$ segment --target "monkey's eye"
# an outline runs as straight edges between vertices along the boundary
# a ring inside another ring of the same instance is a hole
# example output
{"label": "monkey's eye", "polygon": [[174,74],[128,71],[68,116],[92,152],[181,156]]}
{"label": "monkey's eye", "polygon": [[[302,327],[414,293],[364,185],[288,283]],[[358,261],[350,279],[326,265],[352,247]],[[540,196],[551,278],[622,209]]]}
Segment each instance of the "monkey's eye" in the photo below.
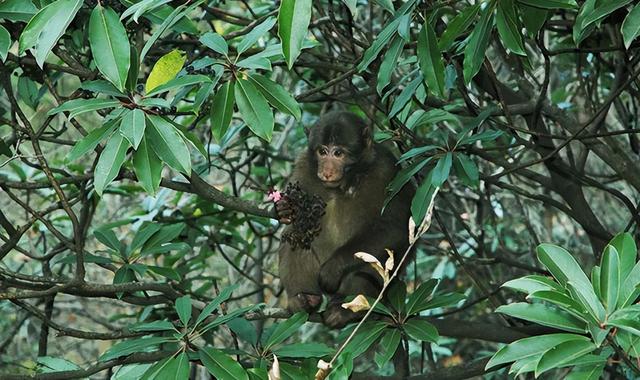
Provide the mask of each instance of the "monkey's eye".
{"label": "monkey's eye", "polygon": [[320,148],[319,147],[318,152],[321,156],[324,156],[328,154],[328,152],[326,148]]}
{"label": "monkey's eye", "polygon": [[334,152],[334,156],[338,158],[343,156],[344,152],[341,150],[335,150]]}

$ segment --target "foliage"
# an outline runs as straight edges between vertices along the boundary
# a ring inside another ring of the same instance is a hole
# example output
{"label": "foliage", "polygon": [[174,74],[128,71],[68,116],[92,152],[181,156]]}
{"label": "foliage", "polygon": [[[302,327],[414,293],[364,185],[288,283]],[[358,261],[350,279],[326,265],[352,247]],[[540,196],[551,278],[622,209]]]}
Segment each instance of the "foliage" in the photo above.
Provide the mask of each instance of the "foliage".
{"label": "foliage", "polygon": [[[329,378],[399,376],[398,347],[406,349],[405,365],[416,378],[508,377],[501,368],[511,362],[511,372],[570,378],[638,377],[638,238],[640,178],[638,124],[640,5],[637,0],[317,0],[0,0],[0,313],[0,377],[5,378],[187,378],[189,373],[226,379],[309,378],[335,354]],[[305,132],[324,111],[335,108],[352,110],[376,127],[375,140],[393,148],[400,171],[388,187],[387,202],[407,183],[416,187],[408,236],[417,251],[402,282],[396,282],[344,348],[353,325],[335,333],[318,323],[319,315],[289,314],[282,307],[276,252],[281,237],[267,192],[284,184],[296,155],[305,148]],[[435,202],[432,227],[423,235],[431,204]],[[486,317],[495,308],[502,316]]]}
{"label": "foliage", "polygon": [[[498,307],[496,311],[514,317],[554,328],[569,333],[556,333],[521,339],[504,347],[493,356],[486,367],[512,362],[511,371],[517,375],[528,372],[535,372],[536,377],[545,372],[557,368],[574,366],[571,377],[579,378],[584,373],[590,373],[589,378],[600,378],[607,362],[614,353],[612,346],[618,351],[628,352],[631,357],[638,357],[637,341],[640,336],[640,309],[634,303],[640,294],[640,262],[636,262],[637,248],[631,234],[618,234],[604,250],[599,267],[594,265],[590,281],[573,257],[563,248],[549,244],[543,244],[538,247],[538,259],[554,277],[555,281],[545,277],[533,275],[509,281],[502,286],[526,293],[532,303],[514,303]],[[591,337],[584,337],[585,332]]]}

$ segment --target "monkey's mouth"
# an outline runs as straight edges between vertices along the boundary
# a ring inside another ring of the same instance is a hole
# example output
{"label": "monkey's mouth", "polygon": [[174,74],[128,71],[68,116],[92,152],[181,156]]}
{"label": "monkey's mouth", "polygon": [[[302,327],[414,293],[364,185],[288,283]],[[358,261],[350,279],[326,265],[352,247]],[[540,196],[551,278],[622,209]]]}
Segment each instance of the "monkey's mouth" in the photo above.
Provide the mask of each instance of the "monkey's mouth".
{"label": "monkey's mouth", "polygon": [[336,188],[340,186],[342,181],[341,178],[340,180],[330,181],[321,181],[323,182],[323,186],[330,188]]}

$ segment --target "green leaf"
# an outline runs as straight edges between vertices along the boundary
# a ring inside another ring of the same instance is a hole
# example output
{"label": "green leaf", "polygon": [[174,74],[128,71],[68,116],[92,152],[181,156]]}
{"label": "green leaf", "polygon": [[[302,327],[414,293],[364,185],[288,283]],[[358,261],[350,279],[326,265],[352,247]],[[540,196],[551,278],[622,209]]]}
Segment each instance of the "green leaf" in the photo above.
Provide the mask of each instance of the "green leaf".
{"label": "green leaf", "polygon": [[521,339],[501,348],[490,360],[484,368],[487,369],[506,363],[512,362],[526,358],[536,356],[545,352],[565,342],[574,341],[590,342],[589,338],[580,335],[572,334],[553,334],[537,336]]}
{"label": "green leaf", "polygon": [[545,9],[577,9],[578,6],[575,0],[518,0],[518,2],[529,6],[534,7]]}
{"label": "green leaf", "polygon": [[617,235],[608,243],[615,248],[619,254],[620,264],[620,278],[623,282],[627,277],[636,263],[638,250],[633,237],[631,234],[625,232]]}
{"label": "green leaf", "polygon": [[432,296],[433,292],[439,281],[438,279],[429,279],[428,281],[421,283],[418,287],[409,297],[407,301],[406,308],[406,314],[411,315],[416,314],[423,310],[422,305],[428,303]]}
{"label": "green leaf", "polygon": [[281,40],[283,53],[289,69],[292,69],[293,64],[299,55],[302,49],[303,42],[307,34],[312,10],[312,0],[282,0],[280,6],[278,18],[278,22],[279,28],[278,33]]}
{"label": "green leaf", "polygon": [[150,123],[146,129],[147,133],[148,142],[153,150],[161,160],[174,169],[185,174],[190,175],[191,171],[191,159],[188,147],[178,132],[173,125],[160,116],[150,115],[148,119]]}
{"label": "green leaf", "polygon": [[608,1],[593,7],[589,12],[583,12],[582,9],[579,15],[583,17],[577,17],[573,32],[574,42],[578,45],[590,34],[593,29],[593,25],[595,24],[616,10],[630,3],[633,0],[608,0]]}
{"label": "green leaf", "polygon": [[479,182],[479,174],[478,169],[476,165],[472,159],[468,156],[462,153],[458,153],[454,155],[455,160],[454,163],[454,167],[458,176],[466,180],[465,183],[471,186],[476,186]]}
{"label": "green leaf", "polygon": [[362,354],[379,338],[388,326],[385,322],[365,322],[354,336],[354,337],[346,346],[342,355],[346,353],[352,354],[354,358]]}
{"label": "green leaf", "polygon": [[540,304],[532,304],[521,302],[518,302],[507,305],[503,305],[497,308],[496,311],[517,318],[533,322],[542,325],[556,328],[572,332],[581,333],[586,333],[586,326],[584,322],[570,315],[555,308]]}
{"label": "green leaf", "polygon": [[296,343],[292,344],[288,344],[272,350],[278,357],[299,358],[318,358],[327,356],[332,354],[335,350],[322,343]]}
{"label": "green leaf", "polygon": [[124,91],[130,64],[130,54],[131,50],[128,37],[125,28],[121,23],[117,14],[110,8],[105,8],[99,3],[94,9],[91,14],[89,24],[89,41],[95,64],[98,69],[104,76],[108,80],[116,86],[120,91]]}
{"label": "green leaf", "polygon": [[425,22],[419,34],[418,39],[417,53],[420,67],[424,75],[425,82],[432,93],[443,98],[445,97],[444,78],[444,69],[443,58],[438,47],[435,32],[429,23]]}
{"label": "green leaf", "polygon": [[535,372],[536,379],[541,374],[552,369],[561,367],[567,363],[591,352],[597,348],[592,341],[573,340],[559,344],[559,345],[550,349],[542,355],[536,367]]}
{"label": "green leaf", "polygon": [[538,259],[543,265],[545,265],[558,282],[564,286],[566,286],[569,280],[573,282],[582,284],[590,287],[591,285],[589,280],[582,270],[580,266],[567,250],[561,247],[551,244],[544,243],[539,245],[536,250]]}
{"label": "green leaf", "polygon": [[163,370],[155,378],[155,380],[183,380],[189,378],[189,369],[190,369],[188,356],[185,352],[181,352],[177,357],[170,358]]}
{"label": "green leaf", "polygon": [[227,131],[230,123],[232,119],[234,102],[234,81],[228,81],[221,87],[214,97],[211,109],[211,118],[212,134],[216,141],[220,141]]}
{"label": "green leaf", "polygon": [[82,156],[88,152],[93,150],[99,143],[113,132],[119,124],[115,123],[106,123],[101,127],[93,130],[83,138],[77,142],[68,154],[65,160],[69,162],[73,161]]}
{"label": "green leaf", "polygon": [[6,0],[0,3],[0,19],[4,19],[16,22],[18,21],[27,22],[39,11],[33,4],[31,0]]}
{"label": "green leaf", "polygon": [[447,152],[444,156],[439,159],[437,163],[432,172],[432,180],[431,182],[433,186],[439,187],[448,179],[452,163],[453,154],[451,152]]}
{"label": "green leaf", "polygon": [[142,338],[134,339],[121,342],[114,345],[105,352],[99,359],[99,361],[103,362],[118,358],[118,357],[125,356],[138,352],[146,351],[161,344],[175,341],[175,339],[171,337],[144,337]]}
{"label": "green leaf", "polygon": [[147,331],[167,331],[174,330],[174,327],[172,323],[166,320],[158,320],[150,322],[143,323],[139,323],[129,326],[129,330],[138,332],[142,331],[146,332]]}
{"label": "green leaf", "polygon": [[59,106],[52,109],[46,115],[54,115],[61,112],[69,112],[69,119],[72,119],[77,116],[84,113],[98,110],[108,108],[118,107],[121,103],[115,100],[101,99],[96,98],[90,99],[86,99],[80,98],[67,101]]}
{"label": "green leaf", "polygon": [[621,32],[623,36],[625,46],[628,50],[633,40],[640,35],[640,5],[636,5],[626,17],[621,27]]}
{"label": "green leaf", "polygon": [[83,4],[83,0],[58,0],[41,9],[29,22],[20,35],[19,44],[19,54],[22,55],[26,50],[31,49],[36,59],[38,65],[41,69],[47,57],[59,39],[65,32],[68,27]]}
{"label": "green leaf", "polygon": [[386,10],[392,14],[396,13],[393,5],[392,0],[373,0],[373,1]]}
{"label": "green leaf", "polygon": [[299,120],[301,116],[301,112],[299,104],[291,95],[288,91],[278,84],[267,78],[261,75],[256,74],[248,76],[248,79],[262,94],[266,98],[268,102],[282,112],[292,115]]}
{"label": "green leaf", "polygon": [[564,291],[562,287],[550,278],[538,275],[530,275],[524,277],[511,280],[503,284],[502,287],[507,287],[514,290],[530,294],[539,291],[549,290]]}
{"label": "green leaf", "polygon": [[277,326],[265,344],[264,349],[267,350],[272,347],[282,342],[289,337],[294,333],[306,322],[308,318],[308,314],[303,312],[298,312],[283,322],[279,322]]}
{"label": "green leaf", "polygon": [[342,0],[345,5],[346,5],[353,17],[356,17],[357,13],[357,7],[356,9],[357,4],[357,0]]}
{"label": "green leaf", "polygon": [[455,16],[447,26],[446,30],[441,34],[438,46],[441,51],[446,51],[450,49],[456,38],[466,31],[473,22],[475,17],[480,9],[480,3],[472,6],[468,6],[461,12]]}
{"label": "green leaf", "polygon": [[37,360],[38,365],[37,370],[38,373],[52,373],[60,371],[66,371],[83,370],[74,363],[67,360],[60,358],[56,358],[47,356],[37,357]]}
{"label": "green leaf", "polygon": [[382,50],[393,36],[397,33],[397,28],[400,22],[400,18],[396,18],[389,23],[378,35],[374,40],[369,48],[364,52],[363,57],[357,68],[359,72],[363,71],[375,60]]}
{"label": "green leaf", "polygon": [[640,294],[640,262],[638,262],[627,276],[626,280],[624,281],[620,291],[619,302],[620,307],[624,307],[629,305],[633,303],[637,299]]}
{"label": "green leaf", "polygon": [[274,121],[273,114],[265,98],[255,87],[252,83],[247,80],[242,79],[238,79],[234,89],[235,98],[238,108],[243,119],[252,131],[258,136],[267,141],[271,140],[272,134],[274,127]]}
{"label": "green leaf", "polygon": [[463,71],[465,83],[469,84],[473,78],[479,71],[484,61],[486,52],[490,41],[493,22],[493,12],[494,4],[490,4],[482,11],[480,20],[474,28],[470,36],[464,51]]}
{"label": "green leaf", "polygon": [[155,95],[175,89],[198,84],[207,83],[211,83],[211,79],[209,77],[202,75],[185,75],[180,77],[174,78],[163,84],[159,85],[152,90],[147,92],[147,96],[151,96]]}
{"label": "green leaf", "polygon": [[625,319],[619,318],[621,319],[615,319],[607,321],[607,325],[616,327],[626,331],[637,336],[640,336],[640,322],[636,319]]}
{"label": "green leaf", "polygon": [[216,297],[206,306],[202,310],[196,321],[196,326],[200,324],[203,320],[210,316],[213,311],[217,310],[220,305],[224,302],[228,300],[234,290],[238,288],[239,284],[234,284],[223,289],[217,297]]}
{"label": "green leaf", "polygon": [[98,93],[115,96],[116,97],[126,97],[126,95],[116,88],[113,84],[108,81],[104,80],[94,80],[92,81],[87,81],[82,83],[80,87],[82,89],[96,93]]}
{"label": "green leaf", "polygon": [[150,271],[157,274],[169,279],[176,281],[181,281],[182,279],[179,273],[175,270],[171,268],[155,266],[147,266]]}
{"label": "green leaf", "polygon": [[432,176],[433,178],[433,172],[432,170],[422,182],[416,191],[411,203],[411,214],[416,225],[421,225],[426,214],[434,198],[434,193],[436,188],[433,183]]}
{"label": "green leaf", "polygon": [[104,150],[102,152],[94,171],[94,186],[97,193],[101,195],[108,184],[110,184],[117,176],[126,158],[126,152],[129,146],[126,140],[118,133],[113,133],[107,143]]}
{"label": "green leaf", "polygon": [[385,55],[378,72],[377,83],[376,87],[378,94],[382,94],[382,90],[390,83],[392,74],[397,66],[405,44],[405,40],[399,36],[395,36],[392,41],[388,50]]}
{"label": "green leaf", "polygon": [[260,38],[265,37],[275,24],[277,20],[273,17],[270,17],[252,29],[252,31],[245,35],[237,46],[236,49],[238,55],[240,55],[245,51],[255,44]]}
{"label": "green leaf", "polygon": [[143,138],[133,156],[133,167],[138,181],[147,193],[153,196],[157,193],[161,180],[162,172],[162,165],[160,160],[148,145],[145,138]]}
{"label": "green leaf", "polygon": [[435,343],[437,343],[439,336],[437,329],[430,323],[424,320],[413,318],[407,321],[403,326],[404,331],[413,339],[420,341],[425,341]]}
{"label": "green leaf", "polygon": [[602,374],[606,363],[591,365],[581,366],[576,366],[568,375],[564,377],[564,380],[597,380],[602,378]]}
{"label": "green leaf", "polygon": [[219,379],[224,380],[228,379],[241,380],[248,380],[248,375],[244,368],[237,362],[220,350],[213,348],[204,348],[199,351],[199,355],[203,364],[210,374]]}
{"label": "green leaf", "polygon": [[574,316],[586,322],[585,315],[586,311],[582,305],[567,295],[565,293],[553,290],[540,290],[530,294],[527,299],[541,300],[549,302],[568,312]]}
{"label": "green leaf", "polygon": [[521,15],[527,15],[522,18],[523,23],[530,38],[535,38],[535,37],[545,23],[550,12],[550,11],[543,9],[526,5],[519,2],[518,6]]}
{"label": "green leaf", "polygon": [[401,341],[401,333],[399,329],[394,328],[386,329],[386,330],[380,341],[378,345],[378,350],[375,354],[374,360],[380,369],[391,359],[391,358],[395,353]]}
{"label": "green leaf", "polygon": [[515,54],[526,56],[525,49],[521,34],[521,26],[516,11],[514,0],[502,0],[498,2],[496,18],[496,25],[503,44],[506,48]]}
{"label": "green leaf", "polygon": [[181,321],[183,324],[183,326],[187,326],[191,318],[191,312],[192,310],[190,297],[187,295],[176,299],[175,304],[175,308]]}
{"label": "green leaf", "polygon": [[155,64],[149,75],[146,82],[145,89],[147,93],[153,93],[153,89],[168,82],[176,77],[176,76],[181,70],[187,57],[180,51],[175,49],[161,57]]}
{"label": "green leaf", "polygon": [[620,280],[620,262],[617,250],[613,246],[609,245],[605,248],[601,261],[600,293],[608,312],[610,313],[614,311],[617,305],[619,292]]}
{"label": "green leaf", "polygon": [[0,59],[3,63],[6,60],[8,52],[12,44],[11,37],[7,29],[0,25]]}
{"label": "green leaf", "polygon": [[423,82],[423,77],[421,73],[415,77],[401,92],[396,98],[388,115],[389,118],[396,116],[400,112],[402,111],[416,93],[419,87]]}
{"label": "green leaf", "polygon": [[97,240],[109,247],[115,251],[118,251],[120,248],[120,242],[114,232],[110,229],[103,228],[99,228],[94,231],[94,235]]}
{"label": "green leaf", "polygon": [[226,41],[223,37],[218,34],[214,32],[208,32],[200,37],[200,42],[211,49],[220,54],[227,56],[228,54],[228,45]]}
{"label": "green leaf", "polygon": [[126,112],[122,118],[119,131],[125,139],[126,138],[133,148],[137,150],[144,136],[144,132],[146,127],[144,110],[135,109]]}

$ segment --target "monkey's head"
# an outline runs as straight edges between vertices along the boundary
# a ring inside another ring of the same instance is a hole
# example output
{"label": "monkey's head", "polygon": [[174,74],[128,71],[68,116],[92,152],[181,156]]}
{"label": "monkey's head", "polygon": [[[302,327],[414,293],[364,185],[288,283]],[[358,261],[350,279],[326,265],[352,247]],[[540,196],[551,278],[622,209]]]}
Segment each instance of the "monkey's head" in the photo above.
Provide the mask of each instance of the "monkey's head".
{"label": "monkey's head", "polygon": [[330,188],[339,188],[351,181],[351,173],[359,171],[353,169],[358,166],[367,166],[373,161],[373,143],[371,129],[361,118],[352,113],[343,111],[329,112],[322,117],[317,124],[307,131],[309,142],[309,154],[310,162],[316,163],[317,176],[324,186]]}

